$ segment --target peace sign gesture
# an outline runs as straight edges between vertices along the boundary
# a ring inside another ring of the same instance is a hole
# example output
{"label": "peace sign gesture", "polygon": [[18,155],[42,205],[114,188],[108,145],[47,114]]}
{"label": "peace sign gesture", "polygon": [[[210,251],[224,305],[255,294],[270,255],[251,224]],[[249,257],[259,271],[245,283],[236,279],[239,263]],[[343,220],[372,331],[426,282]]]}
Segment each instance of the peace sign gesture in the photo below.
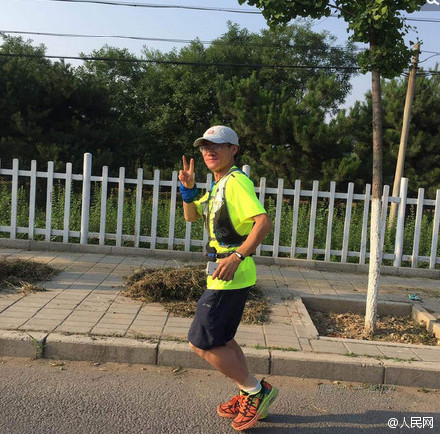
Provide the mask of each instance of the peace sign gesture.
{"label": "peace sign gesture", "polygon": [[190,160],[189,167],[185,156],[183,154],[182,158],[183,162],[183,170],[179,170],[179,179],[185,188],[191,189],[193,188],[195,183],[194,164],[194,160],[192,157]]}

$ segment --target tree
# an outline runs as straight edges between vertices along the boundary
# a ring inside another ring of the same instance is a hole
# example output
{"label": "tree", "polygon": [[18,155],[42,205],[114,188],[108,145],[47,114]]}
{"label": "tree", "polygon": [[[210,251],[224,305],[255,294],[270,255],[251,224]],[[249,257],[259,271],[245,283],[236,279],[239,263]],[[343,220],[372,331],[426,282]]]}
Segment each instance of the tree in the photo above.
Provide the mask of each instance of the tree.
{"label": "tree", "polygon": [[[412,111],[411,126],[409,131],[407,155],[405,161],[405,172],[410,180],[408,187],[410,194],[417,194],[418,188],[424,188],[426,197],[435,197],[436,190],[440,185],[440,150],[438,144],[440,140],[440,126],[438,120],[438,114],[440,110],[440,77],[437,73],[430,76],[424,76],[422,70],[421,75],[417,77],[415,94]],[[341,112],[337,120],[338,127],[341,136],[345,136],[350,143],[350,147],[361,163],[357,171],[358,183],[371,182],[371,174],[369,168],[372,162],[371,150],[372,133],[371,128],[372,96],[369,90],[364,101],[355,103],[348,113]],[[402,126],[404,108],[402,102],[405,98],[407,83],[403,77],[382,82],[383,104],[384,108],[383,175],[384,183],[392,185],[396,161],[399,148],[399,143]]]}
{"label": "tree", "polygon": [[22,163],[28,164],[32,158],[41,161],[54,160],[56,169],[64,169],[66,161],[74,162],[74,170],[81,170],[82,164],[81,159],[84,152],[95,152],[97,146],[112,136],[110,129],[113,123],[108,91],[92,77],[84,77],[77,75],[75,69],[62,61],[52,62],[45,58],[45,46],[34,47],[31,41],[25,41],[21,38],[4,36],[4,42],[0,49],[0,53],[11,56],[0,57],[0,149],[3,161],[19,157]]}
{"label": "tree", "polygon": [[372,205],[370,231],[370,262],[365,323],[365,334],[373,334],[376,327],[377,295],[378,291],[381,261],[380,242],[380,201],[382,186],[382,151],[383,143],[381,89],[380,76],[391,78],[401,73],[408,64],[412,53],[406,46],[403,38],[409,28],[404,22],[400,11],[410,13],[420,9],[424,4],[425,0],[402,0],[336,1],[332,3],[325,0],[318,1],[308,0],[291,1],[267,0],[238,0],[239,4],[247,3],[252,6],[260,8],[270,27],[274,28],[287,23],[298,16],[304,17],[319,18],[330,15],[332,7],[337,9],[339,18],[343,19],[351,32],[350,39],[354,42],[366,43],[370,47],[358,55],[358,61],[362,72],[371,71],[372,77],[372,123],[373,145],[373,172]]}
{"label": "tree", "polygon": [[[337,167],[346,156],[349,142],[339,139],[335,125],[327,123],[326,118],[335,113],[339,104],[343,102],[350,88],[350,79],[355,71],[348,69],[356,63],[352,44],[343,47],[334,47],[334,38],[326,32],[317,33],[312,30],[310,24],[294,24],[272,31],[264,30],[257,35],[230,23],[228,31],[207,49],[207,55],[226,63],[245,63],[256,65],[291,65],[293,68],[284,68],[257,67],[252,70],[241,68],[219,70],[216,86],[220,113],[217,121],[231,124],[239,134],[241,141],[240,154],[244,163],[252,165],[252,173],[276,182],[276,178],[284,178],[289,186],[293,187],[295,180],[300,178],[305,182],[315,179],[328,180],[329,176],[325,171]],[[294,68],[302,58],[307,58],[317,69]],[[335,64],[348,68],[338,72],[325,68]],[[333,160],[332,165],[326,163]]]}

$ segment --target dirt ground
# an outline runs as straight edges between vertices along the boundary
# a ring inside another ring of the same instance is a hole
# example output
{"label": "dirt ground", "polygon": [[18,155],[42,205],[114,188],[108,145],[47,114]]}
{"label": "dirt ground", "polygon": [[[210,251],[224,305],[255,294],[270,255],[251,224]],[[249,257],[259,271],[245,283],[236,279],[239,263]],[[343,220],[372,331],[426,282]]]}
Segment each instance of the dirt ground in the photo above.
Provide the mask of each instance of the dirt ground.
{"label": "dirt ground", "polygon": [[438,340],[435,336],[427,331],[424,327],[413,320],[410,315],[405,317],[397,316],[377,316],[377,330],[374,336],[370,338],[364,335],[364,315],[347,312],[348,313],[323,312],[319,311],[309,310],[309,313],[320,335],[331,337],[346,338],[364,340],[372,340],[416,344],[429,345],[434,346],[439,345]]}

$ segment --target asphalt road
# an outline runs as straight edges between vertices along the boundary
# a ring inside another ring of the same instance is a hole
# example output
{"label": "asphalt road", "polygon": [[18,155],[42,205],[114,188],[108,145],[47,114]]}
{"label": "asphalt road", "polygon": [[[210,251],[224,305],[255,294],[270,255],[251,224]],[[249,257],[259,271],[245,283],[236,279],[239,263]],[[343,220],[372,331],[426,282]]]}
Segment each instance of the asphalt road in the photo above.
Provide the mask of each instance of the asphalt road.
{"label": "asphalt road", "polygon": [[[0,434],[66,434],[179,433],[233,433],[230,422],[216,415],[216,405],[236,393],[232,382],[216,372],[199,370],[181,370],[163,367],[118,365],[114,364],[95,365],[91,363],[66,362],[64,366],[54,366],[47,360],[30,361],[23,359],[3,358],[0,362]],[[440,432],[440,391],[431,391],[400,387],[383,389],[355,384],[285,377],[269,376],[268,380],[280,390],[279,396],[272,407],[272,412],[266,421],[260,421],[249,433],[345,433]],[[397,428],[388,428],[388,422],[392,417]],[[418,428],[425,423],[434,427]]]}

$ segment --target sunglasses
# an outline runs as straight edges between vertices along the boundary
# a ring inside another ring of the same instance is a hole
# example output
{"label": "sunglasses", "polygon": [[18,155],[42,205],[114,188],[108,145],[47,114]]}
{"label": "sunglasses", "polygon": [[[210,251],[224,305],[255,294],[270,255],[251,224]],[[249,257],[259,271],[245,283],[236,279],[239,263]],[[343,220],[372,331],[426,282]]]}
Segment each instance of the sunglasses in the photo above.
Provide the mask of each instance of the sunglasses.
{"label": "sunglasses", "polygon": [[221,144],[217,144],[203,145],[199,146],[199,149],[201,153],[213,152],[220,151],[226,148],[226,146],[230,147],[231,145],[227,143],[223,143]]}

